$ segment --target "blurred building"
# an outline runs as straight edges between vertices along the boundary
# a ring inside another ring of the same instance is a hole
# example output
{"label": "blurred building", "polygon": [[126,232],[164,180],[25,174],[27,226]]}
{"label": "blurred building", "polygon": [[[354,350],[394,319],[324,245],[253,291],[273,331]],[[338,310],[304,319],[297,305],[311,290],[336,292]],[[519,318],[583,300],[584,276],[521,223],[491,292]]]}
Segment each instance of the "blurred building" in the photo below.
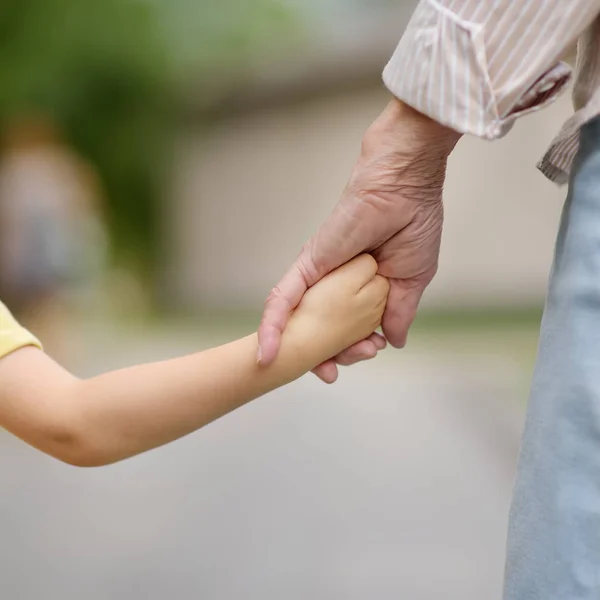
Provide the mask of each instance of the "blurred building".
{"label": "blurred building", "polygon": [[[170,301],[179,307],[244,309],[258,307],[310,234],[315,231],[339,197],[358,152],[362,134],[390,98],[381,81],[381,72],[411,14],[412,2],[393,8],[381,8],[369,18],[361,11],[360,18],[330,32],[324,27],[310,47],[278,57],[242,76],[219,82],[211,109],[194,110],[193,98],[178,137],[175,165],[164,216],[166,247],[164,274]],[[424,301],[429,308],[483,307],[488,306],[517,307],[542,303],[564,191],[548,183],[534,165],[571,109],[568,94],[553,106],[518,123],[508,138],[492,143],[470,138],[462,141],[451,159],[446,196],[446,223],[440,270]]]}

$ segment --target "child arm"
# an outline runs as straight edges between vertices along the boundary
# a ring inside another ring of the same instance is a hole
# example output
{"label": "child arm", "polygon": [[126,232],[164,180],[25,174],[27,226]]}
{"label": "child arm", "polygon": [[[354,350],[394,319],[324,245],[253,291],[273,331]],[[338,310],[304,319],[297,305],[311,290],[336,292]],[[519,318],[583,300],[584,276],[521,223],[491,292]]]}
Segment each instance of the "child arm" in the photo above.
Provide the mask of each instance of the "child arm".
{"label": "child arm", "polygon": [[77,379],[41,351],[32,347],[23,348],[0,360],[0,425],[38,449],[70,464],[81,466],[97,466],[111,463],[159,446],[186,435],[255,398],[292,381],[351,344],[368,336],[379,324],[387,296],[388,282],[377,276],[373,259],[360,258],[336,272],[315,286],[291,318],[283,338],[280,356],[271,366],[264,368],[256,364],[257,339],[255,335],[200,353],[172,360],[127,368],[84,380]]}
{"label": "child arm", "polygon": [[217,348],[177,359],[126,368],[85,380],[78,380],[37,348],[24,348],[0,360],[0,423],[17,436],[39,449],[68,463],[83,466],[108,464],[164,444],[188,434],[253,399],[297,378],[317,364],[296,359],[289,348],[276,363],[267,369],[259,368],[255,360],[257,340],[253,335]]}

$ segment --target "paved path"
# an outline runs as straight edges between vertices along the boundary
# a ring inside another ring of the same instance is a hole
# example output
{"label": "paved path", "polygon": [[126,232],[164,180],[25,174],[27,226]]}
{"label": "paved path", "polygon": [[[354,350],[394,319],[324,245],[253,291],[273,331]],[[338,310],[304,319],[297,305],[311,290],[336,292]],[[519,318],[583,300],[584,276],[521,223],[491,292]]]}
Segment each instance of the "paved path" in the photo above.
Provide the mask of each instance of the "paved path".
{"label": "paved path", "polygon": [[[172,446],[108,468],[87,471],[69,468],[35,452],[0,432],[0,595],[3,600],[188,600],[388,600],[496,600],[500,598],[505,528],[520,422],[510,366],[484,360],[453,363],[436,358],[406,355],[344,372],[341,382],[329,388],[308,377],[247,407]],[[145,343],[117,354],[99,351],[89,366],[90,372],[157,355],[157,346]],[[174,341],[168,352],[188,351],[186,344]]]}

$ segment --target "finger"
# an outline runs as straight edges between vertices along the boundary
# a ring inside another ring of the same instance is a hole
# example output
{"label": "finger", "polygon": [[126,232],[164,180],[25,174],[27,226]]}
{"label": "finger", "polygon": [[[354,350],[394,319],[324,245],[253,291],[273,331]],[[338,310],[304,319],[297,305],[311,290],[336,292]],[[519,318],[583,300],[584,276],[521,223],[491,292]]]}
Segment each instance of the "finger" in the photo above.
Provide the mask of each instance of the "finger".
{"label": "finger", "polygon": [[[330,370],[329,363],[333,362],[343,366],[348,366],[366,360],[374,358],[379,350],[383,350],[387,344],[385,338],[380,334],[375,332],[366,339],[356,344],[345,350],[330,361],[327,361],[327,370]],[[322,364],[313,371],[319,376],[323,373]]]}
{"label": "finger", "polygon": [[328,384],[332,384],[337,380],[338,376],[338,369],[335,361],[332,359],[323,363],[314,369],[312,372],[324,382]]}
{"label": "finger", "polygon": [[372,341],[375,345],[378,351],[385,349],[387,345],[387,342],[384,336],[376,332],[374,332],[368,339]]}
{"label": "finger", "polygon": [[279,350],[282,334],[288,321],[290,312],[298,305],[302,297],[309,287],[305,276],[297,261],[284,276],[277,286],[273,289],[266,300],[263,314],[258,333],[258,362],[262,365],[267,366],[273,362]]}
{"label": "finger", "polygon": [[382,328],[385,336],[391,345],[397,348],[403,348],[406,344],[409,329],[415,317],[420,299],[425,288],[413,286],[407,287],[402,281],[396,280],[391,280],[386,308],[382,320]]}
{"label": "finger", "polygon": [[367,294],[366,298],[370,298],[375,302],[378,300],[387,300],[390,289],[390,283],[388,279],[380,275],[375,274],[374,277],[361,288],[360,294]]}
{"label": "finger", "polygon": [[378,267],[377,263],[371,255],[367,254],[361,254],[338,268],[334,273],[336,274],[343,274],[348,280],[351,286],[355,287],[357,291],[361,289],[375,277]]}
{"label": "finger", "polygon": [[377,345],[374,340],[368,338],[341,352],[335,359],[336,363],[342,366],[349,366],[359,362],[371,359],[377,355],[378,349]]}

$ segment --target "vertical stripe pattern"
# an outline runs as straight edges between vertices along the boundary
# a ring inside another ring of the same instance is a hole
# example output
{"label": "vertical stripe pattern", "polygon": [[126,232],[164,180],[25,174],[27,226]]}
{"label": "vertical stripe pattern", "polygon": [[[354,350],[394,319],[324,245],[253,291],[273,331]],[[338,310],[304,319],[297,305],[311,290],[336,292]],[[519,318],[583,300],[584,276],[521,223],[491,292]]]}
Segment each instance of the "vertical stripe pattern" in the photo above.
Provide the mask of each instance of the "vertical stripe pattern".
{"label": "vertical stripe pattern", "polygon": [[559,183],[566,181],[577,146],[579,127],[600,113],[600,0],[421,0],[392,58],[384,70],[384,82],[398,98],[441,123],[463,133],[494,139],[506,134],[519,116],[540,109],[557,98],[571,80],[571,70],[559,60],[578,41],[579,54],[573,98],[577,112],[565,125],[538,166],[549,177]]}

